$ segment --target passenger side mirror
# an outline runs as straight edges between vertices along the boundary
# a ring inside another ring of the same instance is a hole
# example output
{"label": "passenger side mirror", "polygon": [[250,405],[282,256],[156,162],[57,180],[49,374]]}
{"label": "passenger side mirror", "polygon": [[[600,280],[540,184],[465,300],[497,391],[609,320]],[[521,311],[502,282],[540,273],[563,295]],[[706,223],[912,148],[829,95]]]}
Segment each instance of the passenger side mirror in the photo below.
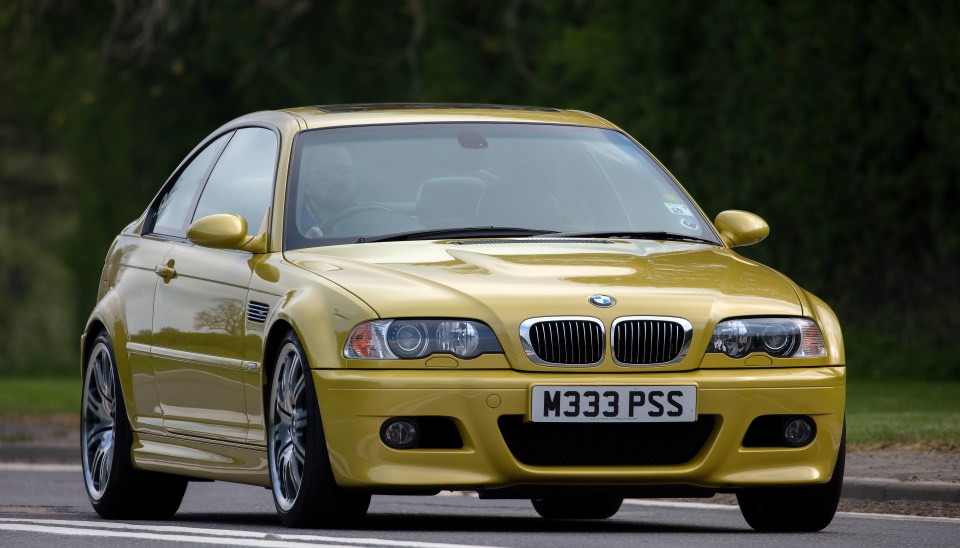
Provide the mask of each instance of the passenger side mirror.
{"label": "passenger side mirror", "polygon": [[200,246],[223,249],[240,249],[250,238],[247,233],[247,222],[242,216],[235,214],[213,214],[201,218],[193,222],[187,230],[187,237],[193,243]]}
{"label": "passenger side mirror", "polygon": [[769,235],[769,226],[761,217],[745,211],[737,210],[727,210],[718,214],[715,221],[715,225],[718,230],[723,241],[730,247],[737,247],[750,245],[760,242]]}

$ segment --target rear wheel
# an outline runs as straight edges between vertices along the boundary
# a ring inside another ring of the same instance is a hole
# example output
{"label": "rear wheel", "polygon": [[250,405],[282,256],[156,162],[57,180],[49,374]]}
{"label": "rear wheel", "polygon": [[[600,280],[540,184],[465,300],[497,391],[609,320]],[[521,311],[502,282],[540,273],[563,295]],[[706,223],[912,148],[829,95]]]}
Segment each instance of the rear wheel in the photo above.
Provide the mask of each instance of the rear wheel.
{"label": "rear wheel", "polygon": [[370,494],[342,489],[336,484],[328,456],[316,393],[302,346],[294,334],[290,332],[281,344],[271,385],[269,408],[268,453],[271,487],[276,508],[283,523],[290,527],[308,527],[341,528],[359,523],[366,514],[370,500]]}
{"label": "rear wheel", "polygon": [[830,524],[835,514],[841,494],[845,463],[845,425],[832,479],[825,484],[807,487],[746,489],[737,493],[737,499],[742,514],[749,525],[757,531],[772,532],[813,532],[821,530]]}
{"label": "rear wheel", "polygon": [[622,505],[623,499],[614,497],[582,498],[568,498],[548,497],[531,500],[534,509],[542,517],[548,519],[606,519],[616,514]]}
{"label": "rear wheel", "polygon": [[110,519],[164,519],[176,514],[188,483],[184,478],[134,469],[131,456],[132,432],[128,421],[118,378],[112,346],[106,333],[100,332],[96,338],[87,360],[87,365],[84,377],[81,419],[82,467],[85,487],[92,506],[100,516]]}

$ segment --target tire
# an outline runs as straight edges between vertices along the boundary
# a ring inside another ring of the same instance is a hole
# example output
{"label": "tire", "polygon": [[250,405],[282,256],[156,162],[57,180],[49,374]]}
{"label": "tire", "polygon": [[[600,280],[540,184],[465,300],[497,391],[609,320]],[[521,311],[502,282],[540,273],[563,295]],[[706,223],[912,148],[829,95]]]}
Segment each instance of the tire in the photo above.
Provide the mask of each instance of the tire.
{"label": "tire", "polygon": [[174,515],[180,506],[187,484],[186,478],[134,469],[131,453],[133,435],[127,416],[116,367],[115,355],[109,338],[105,332],[99,332],[88,355],[81,402],[81,451],[84,485],[93,509],[102,517],[108,519],[165,519]]}
{"label": "tire", "polygon": [[336,484],[326,447],[316,392],[303,348],[295,334],[289,332],[280,345],[270,389],[267,436],[270,483],[275,505],[281,521],[288,527],[344,528],[360,523],[366,514],[371,498],[368,493],[346,490]]}
{"label": "tire", "polygon": [[623,499],[614,497],[580,498],[566,498],[548,497],[546,498],[532,499],[531,502],[536,512],[542,517],[548,519],[607,519],[616,514],[622,505]]}
{"label": "tire", "polygon": [[846,429],[844,425],[840,446],[833,474],[830,480],[825,484],[807,487],[797,487],[745,489],[737,493],[738,505],[745,520],[755,531],[770,532],[814,532],[822,530],[830,524],[836,512],[841,493],[845,464]]}

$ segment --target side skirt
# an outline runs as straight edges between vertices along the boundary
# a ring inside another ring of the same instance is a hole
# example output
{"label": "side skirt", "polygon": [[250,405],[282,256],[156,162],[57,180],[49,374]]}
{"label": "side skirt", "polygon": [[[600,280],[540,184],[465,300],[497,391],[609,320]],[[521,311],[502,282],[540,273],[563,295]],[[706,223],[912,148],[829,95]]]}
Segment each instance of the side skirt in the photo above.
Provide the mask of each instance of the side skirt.
{"label": "side skirt", "polygon": [[168,436],[135,432],[132,447],[132,455],[135,468],[207,480],[225,481],[269,487],[269,479],[266,448],[223,442],[214,442],[186,436]]}

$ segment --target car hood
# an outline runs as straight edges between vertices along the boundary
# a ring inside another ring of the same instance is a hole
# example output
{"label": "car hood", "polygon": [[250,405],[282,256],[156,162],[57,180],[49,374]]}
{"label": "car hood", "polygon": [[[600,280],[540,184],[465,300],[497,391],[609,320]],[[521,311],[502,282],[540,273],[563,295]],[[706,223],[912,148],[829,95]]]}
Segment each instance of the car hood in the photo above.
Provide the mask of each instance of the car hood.
{"label": "car hood", "polygon": [[[285,252],[286,259],[337,284],[363,300],[382,317],[455,317],[479,319],[489,324],[507,346],[519,345],[518,324],[528,318],[542,316],[592,316],[600,319],[608,326],[617,317],[636,315],[685,317],[694,327],[693,347],[707,344],[697,333],[710,332],[718,321],[731,316],[801,315],[802,307],[795,286],[778,272],[743,258],[728,249],[702,244],[632,240],[592,240],[588,241],[511,239],[499,240],[422,241],[356,244]],[[600,292],[617,300],[611,308],[599,308],[589,303],[587,298]]]}

